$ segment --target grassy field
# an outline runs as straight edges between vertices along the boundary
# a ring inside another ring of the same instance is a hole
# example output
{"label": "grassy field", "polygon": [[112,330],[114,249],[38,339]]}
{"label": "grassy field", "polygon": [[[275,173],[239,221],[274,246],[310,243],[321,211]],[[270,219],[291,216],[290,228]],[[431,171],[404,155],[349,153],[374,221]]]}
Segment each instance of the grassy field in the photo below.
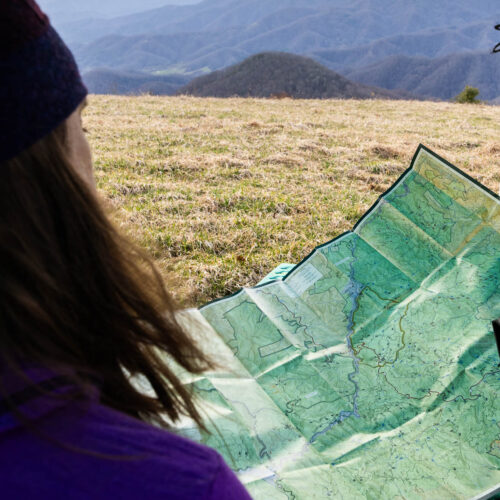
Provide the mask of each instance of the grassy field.
{"label": "grassy field", "polygon": [[423,143],[496,192],[500,186],[500,109],[494,106],[422,102],[317,100],[207,99],[184,97],[148,97],[91,96],[83,119],[93,149],[99,190],[114,208],[113,217],[129,231],[133,238],[153,254],[175,297],[184,305],[198,305],[256,283],[281,262],[297,263],[316,246],[351,228],[357,220],[408,166],[419,143]]}

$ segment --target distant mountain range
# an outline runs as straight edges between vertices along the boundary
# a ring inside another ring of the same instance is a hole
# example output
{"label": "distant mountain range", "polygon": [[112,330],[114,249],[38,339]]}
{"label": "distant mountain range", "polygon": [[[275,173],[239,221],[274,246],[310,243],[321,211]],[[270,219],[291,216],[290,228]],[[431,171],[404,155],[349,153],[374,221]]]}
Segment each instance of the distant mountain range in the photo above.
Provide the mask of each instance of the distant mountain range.
{"label": "distant mountain range", "polygon": [[[87,42],[110,34],[131,35],[166,35],[178,33],[209,32],[216,33],[227,32],[228,42],[244,43],[248,50],[259,52],[264,48],[275,49],[284,47],[269,47],[270,43],[285,44],[287,51],[298,52],[306,46],[308,50],[327,48],[349,48],[396,35],[413,33],[434,28],[447,28],[457,29],[482,21],[494,22],[500,15],[500,5],[498,0],[477,0],[473,2],[462,0],[420,0],[416,1],[392,0],[206,0],[194,5],[167,6],[135,14],[100,21],[95,19],[73,23],[65,23],[57,26],[68,42]],[[147,8],[154,0],[145,0],[143,11]]]}
{"label": "distant mountain range", "polygon": [[335,67],[340,70],[346,68],[360,68],[380,61],[388,57],[397,55],[436,58],[459,53],[484,52],[489,52],[499,37],[492,28],[492,23],[483,21],[469,24],[462,27],[456,27],[434,28],[407,34],[400,34],[380,39],[368,44],[345,49],[328,49],[312,50],[305,53],[328,67]]}
{"label": "distant mountain range", "polygon": [[332,71],[309,58],[292,54],[275,52],[268,52],[252,56],[242,62],[223,70],[213,72],[208,75],[198,77],[180,89],[177,93],[206,97],[230,97],[234,96],[249,97],[270,97],[277,96],[299,98],[355,98],[359,99],[376,98],[399,99],[412,97],[411,94],[386,90],[355,83]]}
{"label": "distant mountain range", "polygon": [[[306,55],[334,70],[341,71],[345,68],[363,67],[394,55],[429,57],[433,58],[463,52],[486,51],[494,45],[496,38],[491,22],[480,22],[458,29],[432,29],[406,35],[396,35],[380,39],[370,43],[345,49],[313,48],[315,44],[305,40],[303,34],[297,33],[295,39],[288,42],[273,43],[267,40],[262,40],[258,43],[228,44],[228,31],[216,32],[181,33],[168,35],[109,35],[76,49],[76,55],[80,64],[84,70],[105,65],[116,70],[128,70],[181,72],[196,75],[223,68],[240,61],[253,54],[265,51],[283,51]],[[234,37],[240,36],[235,29]],[[299,43],[298,37],[303,43]]]}
{"label": "distant mountain range", "polygon": [[173,5],[186,5],[198,3],[201,1],[199,0],[96,0],[36,0],[44,11],[49,13],[51,20],[57,24],[71,22],[81,19],[93,19],[106,18],[126,15],[156,8],[163,7],[168,4]]}
{"label": "distant mountain range", "polygon": [[117,71],[106,69],[95,69],[85,74],[85,82],[91,93],[102,94],[137,95],[143,94],[162,95],[173,95],[191,79],[183,75],[178,75],[164,76],[138,72],[129,72]]}
{"label": "distant mountain range", "polygon": [[[159,76],[178,74],[194,77],[238,63],[254,54],[266,51],[280,51],[307,55],[335,71],[353,75],[362,82],[357,72],[372,66],[395,56],[439,58],[461,53],[487,53],[499,39],[493,27],[500,19],[500,2],[496,0],[420,0],[416,1],[394,0],[206,0],[192,5],[170,5],[109,19],[80,19],[70,22],[58,22],[57,27],[74,51],[81,68],[86,72],[104,67],[118,71],[146,72]],[[493,81],[487,88],[481,88],[482,94],[498,96],[500,91]],[[136,0],[124,0],[122,13],[141,4]],[[143,9],[158,5],[161,0],[144,0]],[[442,95],[442,90],[430,88],[431,95]],[[399,77],[398,84],[403,84],[408,80]],[[491,63],[500,65],[500,56]],[[43,0],[60,4],[63,0]],[[90,2],[80,4],[89,10]],[[116,8],[117,0],[108,3]],[[396,80],[390,80],[392,89]]]}
{"label": "distant mountain range", "polygon": [[[178,7],[171,6],[110,20],[79,22],[61,25],[61,30],[65,38],[78,47],[77,58],[85,71],[101,64],[104,52],[108,60],[107,65],[115,69],[158,71],[172,70],[199,73],[219,69],[243,60],[250,55],[264,51],[283,51],[313,56],[330,68],[338,70],[347,66],[370,64],[391,55],[412,55],[434,57],[465,51],[489,50],[494,44],[497,37],[492,25],[500,18],[500,2],[487,0],[466,3],[447,0],[410,2],[399,0],[361,0],[326,2],[322,0],[281,0],[274,2],[266,0],[209,0],[195,5]],[[126,57],[131,51],[133,58]]]}
{"label": "distant mountain range", "polygon": [[457,95],[467,84],[480,89],[479,98],[483,100],[493,100],[500,97],[500,57],[494,54],[484,53],[461,53],[434,59],[420,57],[394,56],[385,59],[380,62],[361,68],[345,72],[349,79],[369,85],[374,85],[388,89],[404,89],[418,95],[438,98],[447,100]]}

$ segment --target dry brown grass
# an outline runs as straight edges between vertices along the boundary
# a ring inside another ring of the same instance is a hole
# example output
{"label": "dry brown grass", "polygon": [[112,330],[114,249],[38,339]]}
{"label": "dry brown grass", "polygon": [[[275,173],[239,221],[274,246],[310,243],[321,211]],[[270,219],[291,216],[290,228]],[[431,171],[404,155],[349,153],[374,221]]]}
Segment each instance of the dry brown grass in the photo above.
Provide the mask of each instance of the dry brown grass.
{"label": "dry brown grass", "polygon": [[131,97],[91,96],[84,120],[94,152],[98,188],[116,209],[114,217],[128,228],[132,235],[152,252],[178,300],[187,305],[197,305],[232,292],[245,285],[254,285],[280,262],[298,262],[316,246],[351,228],[355,222],[407,167],[419,143],[423,143],[495,191],[500,188],[500,124],[498,107],[427,102],[314,100],[206,99],[183,97]]}

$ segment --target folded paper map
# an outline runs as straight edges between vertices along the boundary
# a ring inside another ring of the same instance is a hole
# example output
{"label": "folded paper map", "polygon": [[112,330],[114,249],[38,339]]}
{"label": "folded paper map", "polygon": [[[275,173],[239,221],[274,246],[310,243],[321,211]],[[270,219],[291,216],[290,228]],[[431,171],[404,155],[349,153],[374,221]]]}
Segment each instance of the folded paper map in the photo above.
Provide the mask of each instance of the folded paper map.
{"label": "folded paper map", "polygon": [[181,423],[178,432],[218,449],[255,499],[377,498],[390,499],[460,499],[489,497],[500,484],[500,364],[491,322],[500,315],[500,197],[420,145],[410,167],[350,231],[319,247],[285,276],[209,304],[184,316],[206,348],[218,361],[221,369],[187,380],[199,398],[210,434],[201,433],[189,422]]}

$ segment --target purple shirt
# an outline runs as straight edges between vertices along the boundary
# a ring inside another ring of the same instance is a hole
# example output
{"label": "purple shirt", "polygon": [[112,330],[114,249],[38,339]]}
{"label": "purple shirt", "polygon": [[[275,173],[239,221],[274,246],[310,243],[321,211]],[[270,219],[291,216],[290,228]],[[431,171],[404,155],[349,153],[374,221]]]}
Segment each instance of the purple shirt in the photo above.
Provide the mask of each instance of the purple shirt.
{"label": "purple shirt", "polygon": [[[5,500],[24,498],[51,499],[175,499],[250,499],[249,494],[216,451],[166,431],[154,427],[100,404],[96,397],[87,402],[64,402],[26,390],[26,383],[14,378],[9,385],[9,394],[16,394],[23,412],[36,420],[33,433],[16,420],[4,405],[0,403],[0,499]],[[31,370],[30,377],[38,382],[53,385],[47,380],[54,380],[54,375],[42,370]],[[37,429],[68,446],[62,446],[34,433]],[[64,393],[65,385],[60,383],[58,388],[51,387],[51,391]],[[95,453],[120,456],[112,459],[97,457]],[[95,454],[84,454],[66,447],[79,448]]]}

